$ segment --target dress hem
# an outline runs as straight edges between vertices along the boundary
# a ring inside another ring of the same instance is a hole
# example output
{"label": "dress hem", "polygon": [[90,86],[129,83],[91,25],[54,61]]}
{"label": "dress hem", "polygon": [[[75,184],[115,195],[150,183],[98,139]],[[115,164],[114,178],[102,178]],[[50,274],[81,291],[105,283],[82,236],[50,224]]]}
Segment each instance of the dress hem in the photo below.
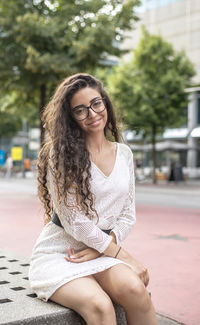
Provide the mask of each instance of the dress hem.
{"label": "dress hem", "polygon": [[[38,295],[38,299],[42,300],[47,303],[50,298],[55,292],[58,289],[63,285],[73,280],[90,275],[98,273],[110,268],[118,264],[124,264],[130,267],[131,269],[131,266],[127,263],[118,259],[117,258],[114,264],[112,261],[112,264],[102,267],[102,269],[97,271],[98,270],[89,270],[78,275],[77,274],[73,276],[64,279],[57,284],[53,289],[48,291],[48,294],[46,294],[46,297],[44,297],[44,292],[41,298],[39,294]],[[36,291],[35,293],[37,294]]]}

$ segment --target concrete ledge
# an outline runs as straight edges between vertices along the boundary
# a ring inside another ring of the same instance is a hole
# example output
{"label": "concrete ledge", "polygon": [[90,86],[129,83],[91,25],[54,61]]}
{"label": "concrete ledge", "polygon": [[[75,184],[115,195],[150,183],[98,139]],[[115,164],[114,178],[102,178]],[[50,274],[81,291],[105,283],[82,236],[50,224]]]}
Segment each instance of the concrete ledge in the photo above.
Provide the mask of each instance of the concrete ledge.
{"label": "concrete ledge", "polygon": [[[21,324],[28,325],[68,325],[86,325],[85,321],[76,313],[69,309],[65,308],[65,310],[57,312],[41,315],[43,316],[37,316],[30,318],[26,318],[26,319],[9,322],[4,323],[0,323],[0,324],[13,325],[17,325]],[[119,325],[125,325],[127,324],[124,318],[120,316],[120,320],[119,317],[117,323]],[[120,312],[119,308],[118,310],[118,305],[117,307],[118,315]]]}
{"label": "concrete ledge", "polygon": [[185,325],[182,323],[176,322],[176,321],[170,318],[162,316],[162,315],[157,314],[158,324],[161,325]]}
{"label": "concrete ledge", "polygon": [[[28,325],[75,325],[84,325],[86,324],[82,318],[78,314],[71,310],[51,302],[46,303],[36,298],[36,295],[31,292],[28,279],[29,259],[6,251],[0,250],[0,324],[15,325],[19,325],[23,324]],[[116,315],[117,315],[118,325],[126,325],[125,315],[123,309],[119,306],[115,305]]]}

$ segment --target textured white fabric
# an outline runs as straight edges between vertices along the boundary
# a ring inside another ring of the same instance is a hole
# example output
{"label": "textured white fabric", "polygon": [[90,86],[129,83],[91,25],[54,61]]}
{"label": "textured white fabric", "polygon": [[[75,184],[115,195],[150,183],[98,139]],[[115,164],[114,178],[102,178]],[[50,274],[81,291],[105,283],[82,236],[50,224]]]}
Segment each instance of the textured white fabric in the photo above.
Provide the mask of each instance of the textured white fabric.
{"label": "textured white fabric", "polygon": [[[127,236],[136,220],[135,215],[135,192],[134,179],[133,156],[131,151],[126,144],[117,143],[117,150],[114,168],[109,176],[105,175],[93,162],[91,166],[91,189],[95,196],[95,200],[94,204],[99,216],[98,224],[96,218],[90,220],[78,208],[69,209],[62,201],[59,206],[51,172],[48,176],[48,185],[50,189],[54,207],[64,228],[59,227],[50,221],[42,231],[34,247],[31,259],[29,274],[29,278],[32,290],[37,294],[39,298],[45,301],[54,293],[57,288],[73,279],[102,271],[112,266],[123,262],[117,259],[106,256],[102,256],[96,259],[79,264],[67,262],[64,258],[67,254],[67,248],[74,248],[76,252],[90,246],[102,253],[108,247],[112,239],[112,237],[103,232],[101,229],[111,229],[115,233],[118,245]],[[73,193],[68,202],[73,205],[74,199]]]}

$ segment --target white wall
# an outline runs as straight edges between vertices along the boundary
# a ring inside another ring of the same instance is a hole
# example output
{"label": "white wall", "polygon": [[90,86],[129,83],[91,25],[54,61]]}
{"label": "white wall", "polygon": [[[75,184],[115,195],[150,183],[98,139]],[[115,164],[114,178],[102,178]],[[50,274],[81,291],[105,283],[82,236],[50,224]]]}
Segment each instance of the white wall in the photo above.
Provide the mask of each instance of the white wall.
{"label": "white wall", "polygon": [[[129,38],[124,42],[122,47],[131,50],[136,47],[141,35],[141,25],[144,24],[149,32],[155,34],[161,34],[165,40],[171,42],[176,50],[184,50],[191,61],[194,63],[197,74],[194,78],[194,83],[200,83],[200,0],[180,0],[173,3],[154,9],[152,9],[140,14],[141,20],[134,25],[135,29],[127,34]],[[127,54],[124,58],[129,61],[131,54]]]}

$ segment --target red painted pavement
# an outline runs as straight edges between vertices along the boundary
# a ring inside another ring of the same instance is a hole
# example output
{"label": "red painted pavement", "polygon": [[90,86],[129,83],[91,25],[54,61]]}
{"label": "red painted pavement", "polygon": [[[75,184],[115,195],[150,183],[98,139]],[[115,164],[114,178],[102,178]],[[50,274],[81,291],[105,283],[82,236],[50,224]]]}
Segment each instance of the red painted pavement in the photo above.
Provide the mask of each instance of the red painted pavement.
{"label": "red painted pavement", "polygon": [[[149,288],[152,293],[152,298],[157,312],[172,318],[187,325],[200,325],[200,238],[199,234],[200,224],[200,217],[199,212],[195,209],[186,209],[137,205],[137,223],[129,236],[124,243],[125,247],[148,268],[151,280]],[[27,193],[14,193],[8,192],[4,194],[1,190],[0,195],[0,248],[27,256],[31,255],[32,248],[42,228],[43,223],[42,214],[39,201],[35,195]]]}
{"label": "red painted pavement", "polygon": [[43,226],[43,214],[38,198],[32,194],[26,193],[12,193],[8,192],[4,193],[0,191],[0,222],[1,226],[0,231],[0,248],[17,253],[26,256],[30,256],[32,251],[33,246]]}
{"label": "red painted pavement", "polygon": [[[137,224],[129,236],[124,243],[124,247],[127,247],[135,257],[139,259],[148,268],[150,275],[150,283],[149,287],[152,293],[152,298],[157,312],[188,325],[200,325],[200,215],[199,210],[193,209],[170,208],[166,207],[137,206]],[[170,236],[177,238],[177,239],[170,238]],[[178,238],[183,240],[177,240]]]}

